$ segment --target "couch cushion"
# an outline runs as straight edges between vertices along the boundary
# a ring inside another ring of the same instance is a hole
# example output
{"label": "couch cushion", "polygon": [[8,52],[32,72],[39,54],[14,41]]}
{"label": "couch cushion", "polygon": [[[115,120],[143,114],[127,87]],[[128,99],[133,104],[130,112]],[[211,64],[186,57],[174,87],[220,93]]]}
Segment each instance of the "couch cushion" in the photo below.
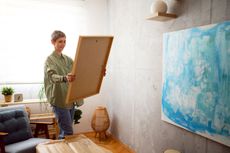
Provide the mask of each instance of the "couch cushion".
{"label": "couch cushion", "polygon": [[36,153],[36,145],[43,142],[49,141],[49,139],[37,138],[30,138],[30,139],[23,141],[12,144],[10,144],[5,147],[6,153]]}
{"label": "couch cushion", "polygon": [[16,108],[12,109],[0,110],[0,131],[3,132],[7,132],[8,134],[5,138],[4,140],[5,144],[9,144],[24,140],[31,138],[32,136],[31,128],[30,127],[27,114],[24,109],[14,109]]}

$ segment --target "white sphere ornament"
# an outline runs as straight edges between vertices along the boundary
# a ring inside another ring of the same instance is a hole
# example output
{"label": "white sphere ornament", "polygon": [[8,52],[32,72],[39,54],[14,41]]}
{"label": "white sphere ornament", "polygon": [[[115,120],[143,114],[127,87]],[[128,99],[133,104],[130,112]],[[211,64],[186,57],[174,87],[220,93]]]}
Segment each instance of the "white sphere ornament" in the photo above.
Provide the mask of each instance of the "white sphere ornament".
{"label": "white sphere ornament", "polygon": [[154,14],[158,12],[162,13],[166,13],[167,11],[167,4],[162,0],[156,0],[151,4],[151,8],[150,11],[153,15]]}

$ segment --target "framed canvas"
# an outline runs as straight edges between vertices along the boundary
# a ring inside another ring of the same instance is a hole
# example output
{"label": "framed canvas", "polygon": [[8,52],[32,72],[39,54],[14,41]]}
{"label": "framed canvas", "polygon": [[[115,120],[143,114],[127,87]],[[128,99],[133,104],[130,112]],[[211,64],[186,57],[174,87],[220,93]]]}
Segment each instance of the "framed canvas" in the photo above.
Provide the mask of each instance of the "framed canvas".
{"label": "framed canvas", "polygon": [[71,73],[76,75],[76,80],[73,82],[69,84],[66,100],[66,103],[72,103],[76,101],[99,93],[102,81],[105,73],[107,61],[109,56],[110,51],[113,39],[113,36],[80,36],[79,38],[78,45],[73,65],[72,72]]}
{"label": "framed canvas", "polygon": [[162,120],[213,140],[226,145],[230,147],[230,61],[229,63],[230,55],[230,21],[226,21],[221,23],[192,28],[175,32],[165,33],[163,37],[163,77],[162,100]]}

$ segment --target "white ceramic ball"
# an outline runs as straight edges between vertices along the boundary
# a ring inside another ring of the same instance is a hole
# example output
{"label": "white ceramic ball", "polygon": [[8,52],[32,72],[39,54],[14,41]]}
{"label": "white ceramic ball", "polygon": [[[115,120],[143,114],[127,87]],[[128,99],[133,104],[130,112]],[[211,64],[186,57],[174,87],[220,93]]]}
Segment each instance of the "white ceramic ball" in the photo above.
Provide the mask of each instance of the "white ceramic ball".
{"label": "white ceramic ball", "polygon": [[150,11],[153,15],[154,14],[158,12],[162,13],[166,13],[167,11],[167,4],[162,0],[156,0],[151,4],[151,8]]}

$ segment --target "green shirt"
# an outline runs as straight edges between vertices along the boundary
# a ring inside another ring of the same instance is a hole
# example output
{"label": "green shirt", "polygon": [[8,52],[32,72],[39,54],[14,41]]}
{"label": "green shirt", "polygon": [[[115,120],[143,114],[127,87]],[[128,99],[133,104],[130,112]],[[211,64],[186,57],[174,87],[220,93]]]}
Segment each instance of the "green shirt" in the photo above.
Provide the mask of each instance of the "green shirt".
{"label": "green shirt", "polygon": [[73,63],[73,60],[69,57],[63,54],[59,55],[54,51],[51,55],[47,57],[45,64],[44,73],[44,83],[45,91],[48,102],[55,106],[62,108],[72,108],[73,104],[67,104],[65,103],[68,87],[68,82],[64,81],[66,80],[64,79],[67,74],[71,72]]}

